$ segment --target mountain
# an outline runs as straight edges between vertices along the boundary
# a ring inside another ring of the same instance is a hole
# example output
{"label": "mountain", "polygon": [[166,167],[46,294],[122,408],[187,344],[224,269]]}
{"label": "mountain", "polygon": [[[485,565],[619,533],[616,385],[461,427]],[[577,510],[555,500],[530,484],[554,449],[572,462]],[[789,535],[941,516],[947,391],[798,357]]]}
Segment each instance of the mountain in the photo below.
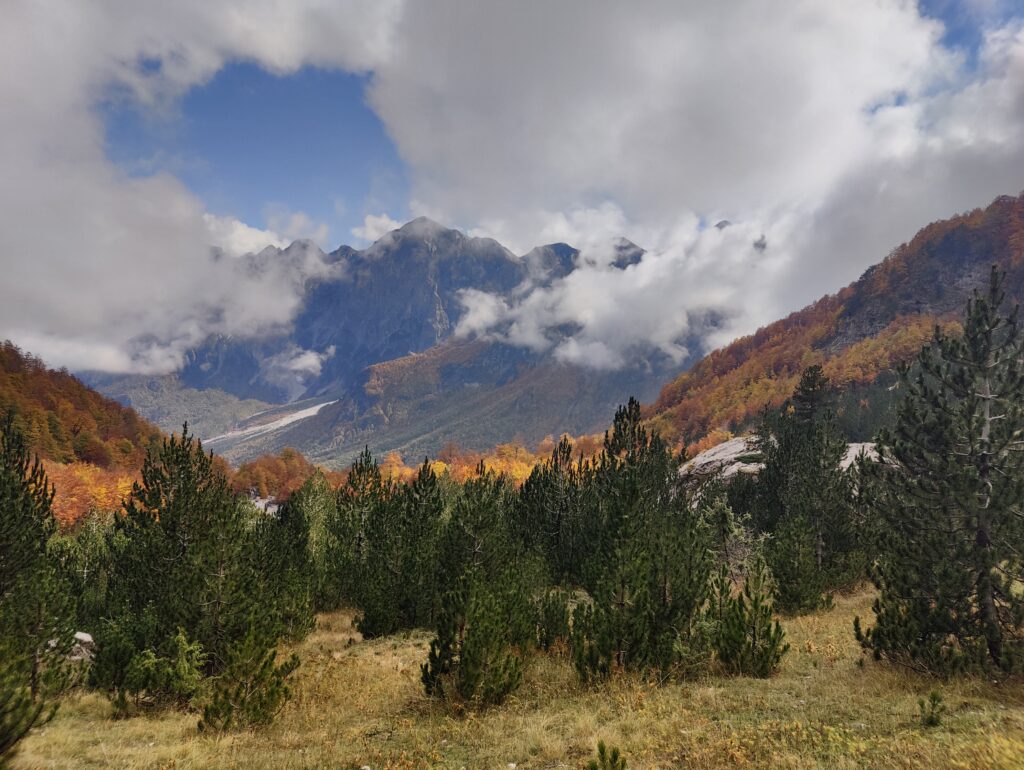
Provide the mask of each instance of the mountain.
{"label": "mountain", "polygon": [[666,385],[655,402],[646,411],[650,424],[670,439],[695,451],[707,448],[749,428],[764,405],[778,406],[791,394],[804,367],[820,363],[838,391],[839,420],[853,441],[869,441],[895,398],[893,366],[910,360],[931,337],[936,324],[954,328],[973,289],[985,287],[993,263],[1006,272],[1005,293],[1016,301],[1024,300],[1024,194],[1018,197],[1002,196],[986,208],[930,224],[848,287],[708,355]]}
{"label": "mountain", "polygon": [[[601,372],[559,362],[548,352],[536,352],[490,340],[459,338],[454,333],[465,312],[463,293],[471,290],[510,300],[533,287],[549,285],[576,270],[581,254],[566,243],[547,244],[518,257],[493,239],[473,237],[420,217],[389,233],[363,251],[344,246],[326,255],[310,242],[297,242],[283,250],[269,248],[248,257],[254,270],[262,270],[270,260],[315,261],[328,267],[306,281],[301,304],[289,328],[247,338],[213,337],[189,353],[182,371],[166,377],[132,377],[85,374],[87,382],[171,430],[187,419],[211,449],[238,463],[291,445],[323,465],[343,466],[366,445],[380,454],[395,450],[410,458],[434,454],[453,441],[468,449],[486,449],[514,439],[533,444],[549,434],[602,431],[616,406],[632,394],[651,401],[662,383],[681,369],[680,364],[652,354],[631,371]],[[614,245],[613,267],[628,269],[643,257],[643,249],[623,239]]]}

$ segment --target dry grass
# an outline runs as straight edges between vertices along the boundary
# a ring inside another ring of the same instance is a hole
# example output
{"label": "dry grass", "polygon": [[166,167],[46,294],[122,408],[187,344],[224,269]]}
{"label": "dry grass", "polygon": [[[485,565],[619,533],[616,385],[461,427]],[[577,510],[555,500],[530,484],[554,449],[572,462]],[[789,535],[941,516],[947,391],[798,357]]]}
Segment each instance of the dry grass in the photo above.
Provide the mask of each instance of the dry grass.
{"label": "dry grass", "polygon": [[512,762],[519,768],[581,768],[599,739],[622,748],[632,770],[647,768],[1024,768],[1024,686],[971,681],[940,686],[948,710],[940,727],[926,730],[919,725],[917,700],[937,683],[871,663],[859,667],[860,654],[851,632],[854,614],[870,617],[868,593],[841,598],[831,611],[786,622],[792,648],[779,675],[769,680],[714,678],[659,686],[627,676],[596,689],[582,689],[565,659],[541,658],[532,663],[520,692],[500,708],[459,717],[424,699],[419,682],[419,664],[425,659],[429,636],[421,633],[363,642],[352,628],[349,613],[322,616],[318,630],[298,647],[304,663],[297,674],[296,697],[270,729],[218,738],[197,735],[195,714],[167,713],[112,722],[108,702],[95,694],[67,701],[54,722],[28,740],[15,768],[242,768],[249,770],[288,768],[505,768]]}

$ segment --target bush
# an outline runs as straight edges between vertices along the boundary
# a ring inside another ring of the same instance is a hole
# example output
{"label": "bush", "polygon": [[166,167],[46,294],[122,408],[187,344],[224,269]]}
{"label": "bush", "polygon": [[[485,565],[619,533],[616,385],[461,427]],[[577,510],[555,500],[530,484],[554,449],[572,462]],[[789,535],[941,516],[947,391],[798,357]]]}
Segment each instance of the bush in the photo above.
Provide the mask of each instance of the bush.
{"label": "bush", "polygon": [[920,698],[918,701],[921,725],[926,728],[936,727],[940,725],[942,716],[946,710],[941,694],[934,690],[929,693],[928,699]]}
{"label": "bush", "polygon": [[614,645],[609,626],[601,609],[588,602],[578,604],[573,612],[571,633],[573,664],[581,680],[589,683],[607,678],[612,672]]}
{"label": "bush", "polygon": [[275,648],[267,648],[254,633],[250,633],[244,640],[232,648],[227,668],[216,680],[211,700],[205,707],[197,728],[201,731],[217,732],[270,724],[290,697],[291,692],[287,682],[290,675],[298,668],[300,661],[295,654],[278,666]]}
{"label": "bush", "polygon": [[566,592],[560,589],[555,589],[545,592],[535,603],[536,615],[537,645],[540,649],[547,651],[561,643],[567,642],[569,638],[569,598]]}
{"label": "bush", "polygon": [[713,603],[719,613],[718,627],[714,642],[715,652],[726,671],[731,674],[766,678],[774,673],[789,646],[784,640],[785,635],[778,621],[773,621],[772,598],[773,585],[770,574],[763,561],[757,559],[748,572],[742,591],[734,597],[727,571],[723,568],[715,581]]}
{"label": "bush", "polygon": [[10,663],[4,663],[0,669],[0,770],[4,770],[9,767],[17,749],[17,744],[35,727],[44,724],[51,719],[56,710],[56,705],[47,706],[44,702],[32,698],[28,689],[24,684],[24,674]]}
{"label": "bush", "polygon": [[462,704],[499,705],[522,681],[522,649],[517,638],[515,617],[520,611],[518,597],[463,578],[457,588],[449,593],[441,608],[436,638],[432,641],[427,662],[421,670],[426,695]]}

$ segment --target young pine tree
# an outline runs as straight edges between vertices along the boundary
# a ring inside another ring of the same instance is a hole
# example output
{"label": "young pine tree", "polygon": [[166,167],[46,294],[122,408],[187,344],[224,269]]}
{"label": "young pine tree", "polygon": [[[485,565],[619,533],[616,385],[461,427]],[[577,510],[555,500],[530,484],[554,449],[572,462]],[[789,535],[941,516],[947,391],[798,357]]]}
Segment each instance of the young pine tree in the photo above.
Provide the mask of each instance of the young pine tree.
{"label": "young pine tree", "polygon": [[66,650],[71,641],[74,608],[47,555],[46,544],[56,527],[50,508],[53,492],[38,460],[31,457],[24,438],[15,427],[10,414],[0,421],[0,767],[5,767],[12,758],[19,742],[32,728],[48,721],[57,708],[44,699],[58,689]]}
{"label": "young pine tree", "polygon": [[757,445],[765,463],[756,481],[752,504],[752,518],[759,532],[770,536],[766,549],[768,564],[778,583],[777,607],[784,612],[804,612],[813,610],[830,601],[829,592],[855,581],[861,572],[858,543],[853,522],[853,490],[850,476],[840,467],[848,447],[828,406],[828,382],[817,365],[805,370],[790,402],[775,414],[766,412],[758,432]]}
{"label": "young pine tree", "polygon": [[920,352],[916,376],[904,367],[901,376],[905,392],[894,427],[878,436],[879,462],[862,464],[864,496],[873,511],[879,557],[872,574],[880,594],[874,605],[876,621],[871,629],[855,628],[862,645],[876,656],[938,675],[967,671],[1018,672],[1024,667],[1024,596],[1019,589],[1024,576],[1024,376],[1021,369],[1024,347],[1016,310],[1003,312],[1002,275],[993,267],[988,293],[976,292],[968,304],[962,335],[948,336],[937,330],[934,341]]}
{"label": "young pine tree", "polygon": [[394,490],[390,480],[384,478],[376,461],[366,447],[350,468],[345,484],[337,492],[335,510],[326,522],[327,535],[325,589],[327,608],[334,608],[348,603],[360,606],[365,602],[367,593],[376,591],[368,581],[367,568],[369,562],[370,540],[368,529],[375,526],[378,531],[385,525],[380,519],[392,520],[392,513],[389,509]]}
{"label": "young pine tree", "polygon": [[595,466],[593,481],[601,527],[589,558],[590,589],[595,603],[587,622],[594,635],[591,640],[574,633],[574,641],[586,651],[574,654],[578,662],[593,659],[599,668],[605,668],[605,644],[611,639],[611,667],[668,670],[680,663],[692,664],[703,646],[699,621],[707,593],[710,565],[706,540],[697,514],[685,496],[678,479],[679,460],[658,436],[649,434],[643,425],[638,402],[632,400],[617,412],[612,431],[605,437],[605,447]]}
{"label": "young pine tree", "polygon": [[784,641],[785,635],[779,623],[773,619],[773,603],[774,583],[763,559],[757,558],[750,564],[741,592],[733,594],[731,578],[724,567],[715,579],[711,606],[717,625],[714,642],[716,656],[728,673],[764,678],[773,675],[790,646]]}

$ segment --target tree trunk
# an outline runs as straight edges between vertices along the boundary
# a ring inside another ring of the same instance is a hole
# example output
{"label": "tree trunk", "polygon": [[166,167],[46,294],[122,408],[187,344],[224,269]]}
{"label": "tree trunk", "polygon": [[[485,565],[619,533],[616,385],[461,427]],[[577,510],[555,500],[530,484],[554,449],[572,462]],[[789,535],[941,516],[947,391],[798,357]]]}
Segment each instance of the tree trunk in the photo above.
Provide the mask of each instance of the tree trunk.
{"label": "tree trunk", "polygon": [[992,415],[991,382],[986,368],[980,393],[983,403],[983,420],[980,440],[981,454],[979,465],[980,503],[977,518],[977,528],[975,534],[978,602],[990,660],[1000,667],[1002,655],[1002,634],[995,602],[992,572],[993,566],[991,519],[990,515],[991,497],[991,466],[990,443]]}

